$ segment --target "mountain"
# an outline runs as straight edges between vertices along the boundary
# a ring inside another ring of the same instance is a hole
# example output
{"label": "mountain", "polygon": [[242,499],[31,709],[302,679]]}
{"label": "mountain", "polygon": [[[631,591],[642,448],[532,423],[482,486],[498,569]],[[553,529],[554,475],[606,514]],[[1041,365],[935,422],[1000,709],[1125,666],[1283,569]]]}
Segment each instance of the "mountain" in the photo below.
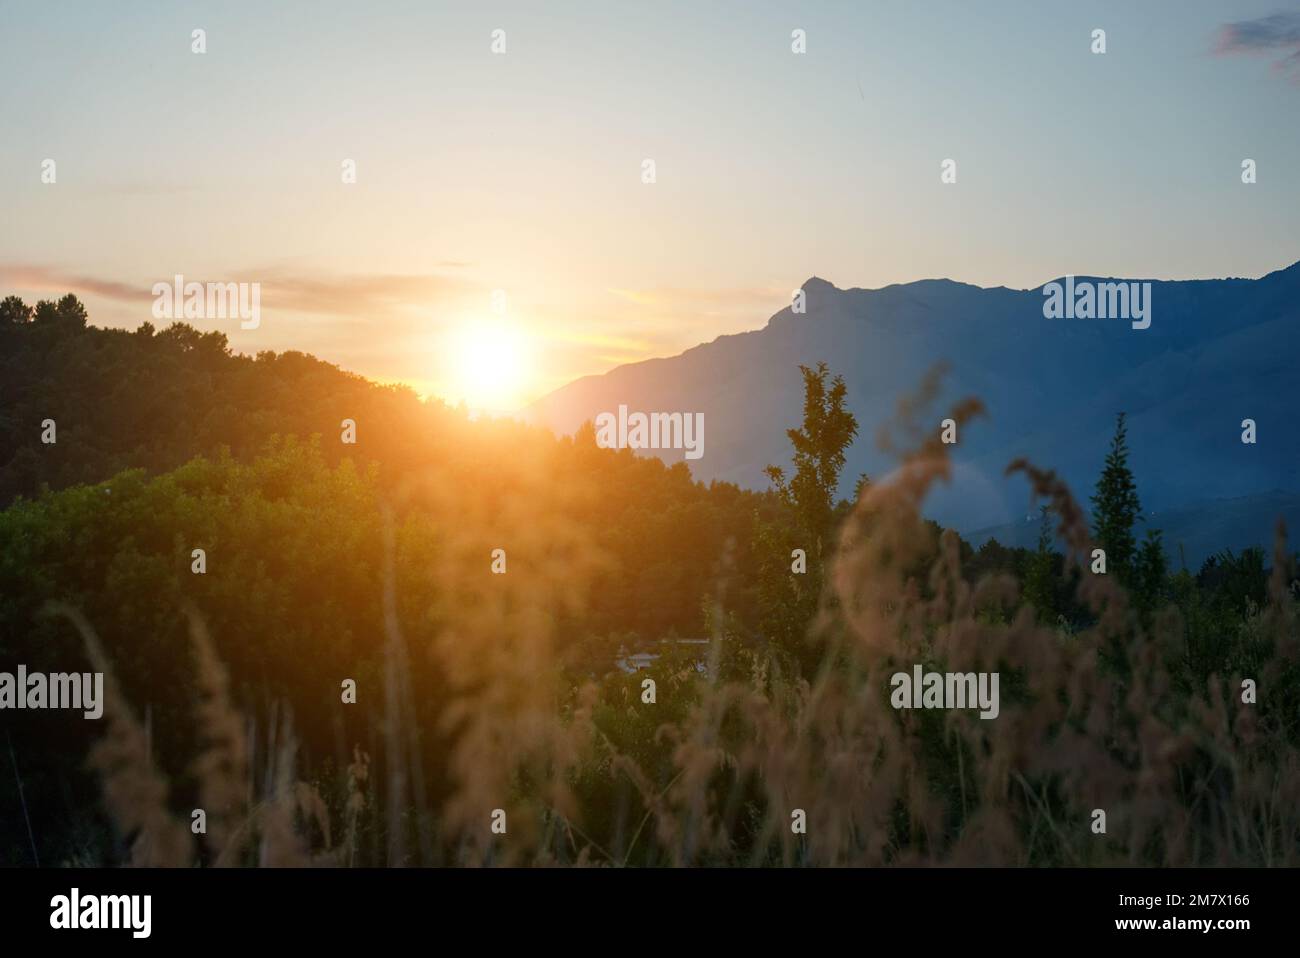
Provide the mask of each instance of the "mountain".
{"label": "mountain", "polygon": [[[1257,523],[1271,503],[1300,528],[1296,496],[1300,491],[1300,438],[1295,421],[1296,358],[1300,355],[1300,267],[1300,263],[1256,279],[1166,281],[1073,277],[1076,291],[1088,284],[1149,282],[1149,328],[1139,329],[1128,319],[1046,318],[1051,283],[1029,290],[979,287],[947,280],[928,280],[873,289],[840,289],[816,276],[803,283],[807,311],[780,310],[759,330],[719,338],[675,356],[631,364],[568,384],[530,406],[528,417],[564,434],[624,404],[631,411],[704,413],[704,454],[689,463],[695,477],[762,489],[766,464],[789,464],[789,445],[783,430],[798,425],[803,398],[798,366],[823,360],[846,380],[861,435],[848,454],[842,494],[862,472],[879,479],[895,465],[874,443],[880,425],[894,421],[898,399],[914,393],[927,370],[944,361],[949,370],[933,413],[935,430],[952,400],[975,394],[989,414],[965,427],[954,450],[954,481],[926,504],[931,517],[966,534],[1021,522],[1030,508],[1024,479],[1003,477],[1006,464],[1020,455],[1059,472],[1085,505],[1102,464],[1118,411],[1128,413],[1130,457],[1146,512],[1180,511],[1189,533],[1198,521],[1217,523],[1223,500],[1233,500],[1235,513]],[[1235,531],[1235,539],[1271,543],[1272,522]],[[1256,422],[1257,443],[1242,443],[1242,420]],[[683,457],[679,451],[656,453],[671,462]],[[1179,542],[1165,538],[1175,557]]]}

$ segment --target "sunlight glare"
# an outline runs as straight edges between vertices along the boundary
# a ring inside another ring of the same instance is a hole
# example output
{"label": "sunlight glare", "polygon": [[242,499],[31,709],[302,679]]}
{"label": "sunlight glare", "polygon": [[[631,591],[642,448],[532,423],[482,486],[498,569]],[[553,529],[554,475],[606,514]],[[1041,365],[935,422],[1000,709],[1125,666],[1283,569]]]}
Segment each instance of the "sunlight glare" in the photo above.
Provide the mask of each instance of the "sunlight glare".
{"label": "sunlight glare", "polygon": [[481,320],[468,322],[457,331],[455,347],[452,352],[456,364],[453,371],[460,396],[473,408],[503,411],[515,408],[521,401],[529,367],[529,351],[527,337],[516,327],[500,321]]}

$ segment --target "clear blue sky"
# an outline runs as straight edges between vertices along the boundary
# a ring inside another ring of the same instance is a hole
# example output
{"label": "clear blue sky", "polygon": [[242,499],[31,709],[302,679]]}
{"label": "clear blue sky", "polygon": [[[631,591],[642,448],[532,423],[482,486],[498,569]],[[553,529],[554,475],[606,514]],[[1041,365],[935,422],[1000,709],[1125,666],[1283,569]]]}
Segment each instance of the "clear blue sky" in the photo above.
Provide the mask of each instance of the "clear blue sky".
{"label": "clear blue sky", "polygon": [[[508,291],[514,333],[528,339],[529,369],[511,400],[520,401],[571,378],[762,324],[810,274],[850,287],[943,276],[983,285],[1033,286],[1067,272],[1158,278],[1258,275],[1300,259],[1300,92],[1299,4],[1272,2],[918,2],[72,3],[0,1],[0,288],[34,298],[74,288],[91,305],[93,322],[131,327],[148,318],[150,285],[180,272],[190,278],[262,281],[265,322],[254,332],[225,327],[237,349],[302,348],[374,378],[400,380],[454,399],[465,388],[445,347],[448,331],[480,321],[493,288]],[[1257,160],[1259,183],[1241,185],[1240,161]],[[958,184],[941,185],[938,165],[956,159]],[[190,31],[207,30],[207,54],[190,53]],[[57,185],[39,182],[44,158],[57,160]],[[342,159],[357,160],[358,183],[341,184]],[[807,31],[807,54],[791,54],[790,31]],[[1092,29],[1107,31],[1107,54],[1090,53]],[[492,55],[490,32],[506,30],[507,53]],[[655,185],[640,182],[643,158],[657,164]]]}

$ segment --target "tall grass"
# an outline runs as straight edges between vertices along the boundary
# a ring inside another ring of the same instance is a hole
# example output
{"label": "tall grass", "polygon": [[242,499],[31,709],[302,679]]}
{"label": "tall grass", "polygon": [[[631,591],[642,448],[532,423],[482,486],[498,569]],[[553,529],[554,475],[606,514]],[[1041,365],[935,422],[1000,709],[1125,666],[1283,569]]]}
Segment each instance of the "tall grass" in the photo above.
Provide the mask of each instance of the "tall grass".
{"label": "tall grass", "polygon": [[[714,603],[710,669],[669,658],[649,673],[568,683],[558,667],[566,624],[578,616],[603,559],[571,519],[599,490],[558,485],[544,459],[513,462],[500,487],[445,501],[437,483],[404,489],[385,517],[383,727],[381,756],[355,742],[350,764],[330,781],[298,781],[291,717],[280,712],[256,768],[256,727],[232,709],[222,665],[198,615],[190,617],[201,691],[194,712],[207,744],[193,765],[209,827],[197,836],[169,810],[167,785],[150,761],[143,731],[112,679],[106,684],[108,731],[91,755],[131,864],[634,865],[1292,865],[1300,861],[1300,753],[1297,749],[1297,612],[1284,531],[1279,525],[1267,604],[1247,612],[1237,633],[1221,636],[1234,670],[1201,676],[1187,669],[1186,628],[1174,606],[1142,617],[1113,577],[1090,573],[1092,543],[1082,509],[1058,477],[1021,460],[1007,470],[1052,510],[1071,579],[1093,622],[1077,631],[1040,624],[1012,576],[963,577],[957,537],[925,523],[920,510],[931,488],[951,475],[947,447],[923,427],[935,390],[930,382],[881,443],[899,454],[897,471],[865,488],[843,528],[808,642],[819,646],[821,667],[811,678],[790,675],[728,622],[723,573]],[[930,670],[1001,673],[999,717],[983,721],[974,710],[894,710],[888,680],[918,663]],[[419,668],[439,668],[451,683],[438,728],[418,727],[407,675]],[[410,608],[396,570],[419,555],[439,599],[433,608]],[[414,502],[433,515],[442,534],[434,550],[395,518]],[[446,781],[432,781],[420,758],[433,739],[448,742]],[[82,633],[97,669],[112,670],[89,625],[75,610],[63,608]],[[506,575],[488,572],[489,549],[509,544]],[[962,427],[982,411],[973,399],[947,413]],[[1258,683],[1258,704],[1243,703],[1242,679]],[[657,702],[641,701],[641,680],[657,680]],[[506,812],[506,834],[489,829],[496,809]],[[806,834],[790,828],[795,809],[806,813]],[[1097,809],[1105,812],[1104,835],[1092,828]]]}

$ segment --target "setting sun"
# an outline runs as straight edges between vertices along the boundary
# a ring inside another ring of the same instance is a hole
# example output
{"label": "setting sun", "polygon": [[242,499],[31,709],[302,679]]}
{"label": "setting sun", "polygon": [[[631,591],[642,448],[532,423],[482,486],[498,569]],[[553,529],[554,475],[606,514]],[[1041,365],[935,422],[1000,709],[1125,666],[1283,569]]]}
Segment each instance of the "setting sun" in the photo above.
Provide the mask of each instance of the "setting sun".
{"label": "setting sun", "polygon": [[449,380],[454,383],[459,397],[476,409],[507,410],[515,408],[522,400],[531,367],[531,352],[526,334],[519,328],[498,320],[473,320],[465,323],[454,334],[453,348],[449,352],[453,366],[449,371]]}

